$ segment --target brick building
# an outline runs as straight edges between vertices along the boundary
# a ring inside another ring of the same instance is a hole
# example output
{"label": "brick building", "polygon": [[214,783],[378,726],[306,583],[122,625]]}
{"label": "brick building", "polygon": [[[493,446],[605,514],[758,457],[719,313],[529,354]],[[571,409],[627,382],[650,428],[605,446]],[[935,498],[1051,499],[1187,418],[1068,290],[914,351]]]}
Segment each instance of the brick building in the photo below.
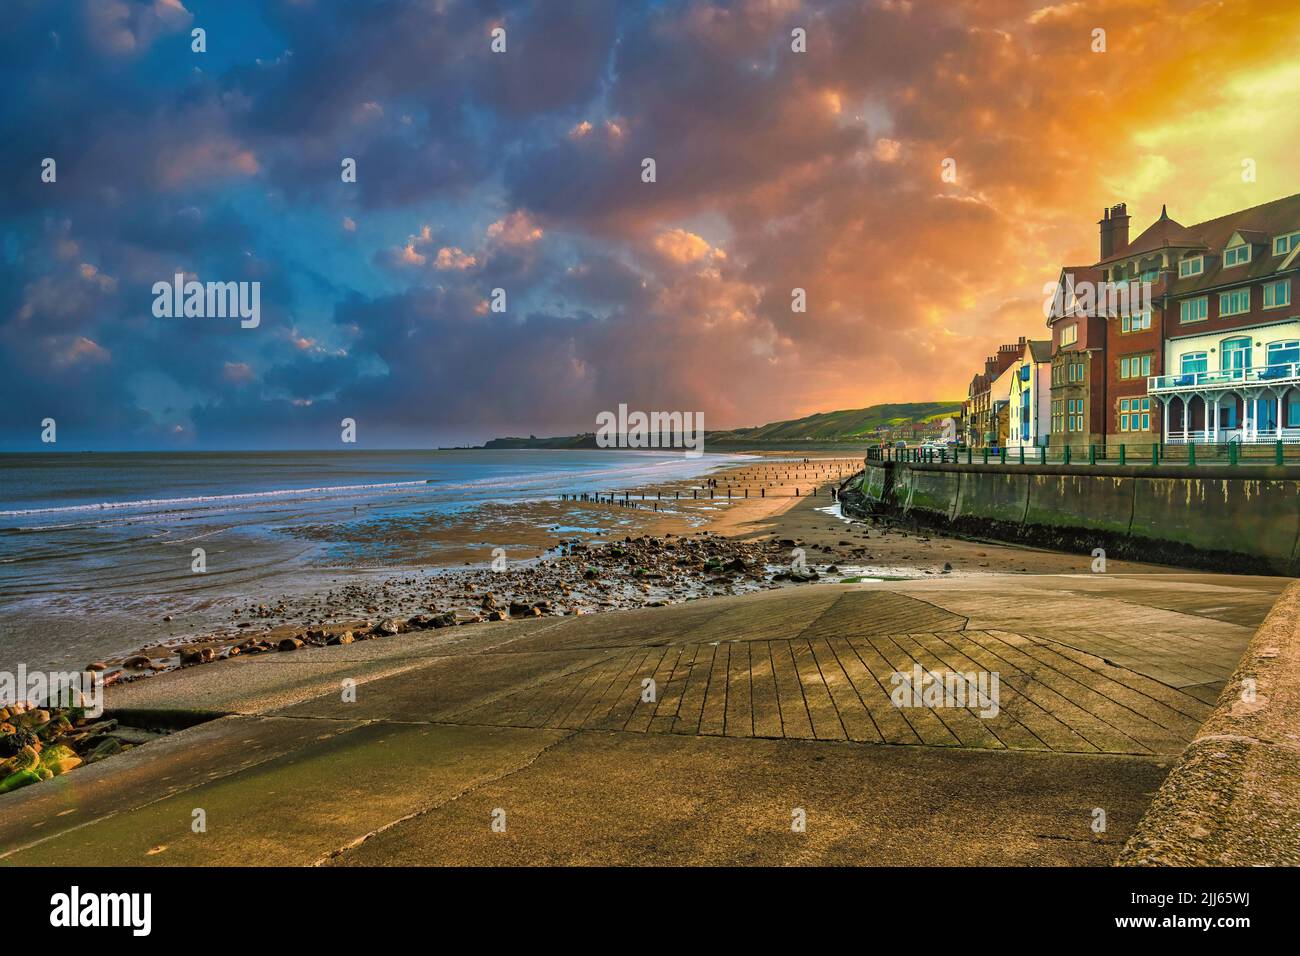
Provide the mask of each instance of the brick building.
{"label": "brick building", "polygon": [[1048,318],[1053,344],[1051,446],[1241,441],[1300,441],[1300,315],[1293,305],[1293,278],[1300,269],[1300,199],[1298,195],[1186,227],[1171,218],[1165,207],[1156,221],[1131,242],[1125,204],[1106,209],[1099,223],[1099,260],[1091,266],[1065,267],[1058,278],[1057,296]]}
{"label": "brick building", "polygon": [[1007,407],[1010,395],[1010,381],[1004,377],[1007,372],[1020,358],[1025,348],[1025,340],[1022,336],[1017,344],[1007,344],[1000,346],[996,354],[986,358],[983,372],[974,375],[968,389],[968,397],[963,407],[963,440],[972,447],[999,446],[1005,444],[1009,426],[1009,415]]}
{"label": "brick building", "polygon": [[1064,267],[1059,275],[1054,302],[1058,304],[1049,313],[1047,323],[1051,331],[1051,391],[1049,447],[1058,449],[1067,444],[1104,444],[1107,405],[1106,369],[1106,318],[1099,314],[1090,314],[1082,308],[1075,290],[1086,286],[1095,287],[1102,281],[1102,270],[1089,266]]}
{"label": "brick building", "polygon": [[[1150,379],[1143,384],[1152,404],[1153,430],[1163,430],[1166,442],[1300,442],[1300,314],[1295,305],[1295,278],[1300,269],[1300,194],[1184,228],[1161,213],[1161,236],[1133,243],[1133,254],[1111,262],[1112,276],[1134,267],[1134,259],[1160,255],[1157,310],[1163,317]],[[1114,408],[1113,432],[1123,432],[1123,407]]]}
{"label": "brick building", "polygon": [[[1159,218],[1132,240],[1126,204],[1106,208],[1099,223],[1099,256],[1095,263],[1062,268],[1046,315],[1051,334],[1049,448],[1145,444],[1156,442],[1300,442],[1300,311],[1295,307],[1296,276],[1300,271],[1300,194],[1189,226],[1176,222],[1163,207]],[[1006,372],[1027,348],[1023,338],[1015,345],[1004,345],[971,380],[963,417],[963,438],[974,447],[1006,442]]]}

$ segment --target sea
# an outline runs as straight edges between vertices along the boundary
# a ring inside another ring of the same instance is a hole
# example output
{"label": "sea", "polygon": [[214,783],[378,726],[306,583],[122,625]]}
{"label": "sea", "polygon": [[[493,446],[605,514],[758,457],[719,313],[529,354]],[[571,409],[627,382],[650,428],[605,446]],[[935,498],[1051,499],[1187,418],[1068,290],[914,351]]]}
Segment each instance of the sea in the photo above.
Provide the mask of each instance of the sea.
{"label": "sea", "polygon": [[[560,495],[609,491],[688,480],[741,460],[746,456],[604,449],[600,450],[462,450],[0,454],[0,669],[74,666],[135,649],[156,638],[157,621],[165,611],[182,616],[193,628],[228,616],[232,600],[261,600],[312,584],[328,567],[383,568],[396,563],[438,562],[436,535],[414,537],[425,553],[412,555],[402,536],[385,532],[442,517],[463,524],[494,505],[557,499]],[[579,533],[597,528],[549,525],[554,531]],[[200,550],[205,571],[193,570]]]}

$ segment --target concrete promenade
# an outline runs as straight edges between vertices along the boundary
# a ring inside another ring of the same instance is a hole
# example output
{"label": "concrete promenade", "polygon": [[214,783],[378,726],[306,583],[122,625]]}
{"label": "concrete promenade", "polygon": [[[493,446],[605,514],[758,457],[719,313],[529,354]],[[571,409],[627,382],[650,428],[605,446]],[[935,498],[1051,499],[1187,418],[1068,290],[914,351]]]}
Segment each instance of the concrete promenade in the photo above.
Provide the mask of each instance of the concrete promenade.
{"label": "concrete promenade", "polygon": [[[92,766],[0,798],[0,862],[10,865],[292,864],[1110,864],[1192,737],[1287,579],[1188,573],[1157,574],[993,575],[840,585],[819,584],[653,609],[453,628],[190,668],[112,690],[108,706],[119,711],[209,714],[215,718]],[[894,708],[889,675],[916,665],[935,670],[999,672],[999,715],[981,719],[972,707]],[[344,701],[343,680],[356,681],[356,702]],[[654,702],[642,700],[645,678],[657,682]],[[206,833],[192,828],[196,808],[204,811]],[[1093,832],[1098,809],[1105,812],[1105,832]]]}

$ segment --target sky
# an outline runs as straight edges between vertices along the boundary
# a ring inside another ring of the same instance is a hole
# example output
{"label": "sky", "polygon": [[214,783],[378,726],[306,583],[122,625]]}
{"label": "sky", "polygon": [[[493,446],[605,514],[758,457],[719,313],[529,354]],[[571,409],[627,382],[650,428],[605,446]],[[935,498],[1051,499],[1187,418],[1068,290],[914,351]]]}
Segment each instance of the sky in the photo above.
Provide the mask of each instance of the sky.
{"label": "sky", "polygon": [[[58,449],[334,448],[349,417],[361,447],[435,447],[509,435],[589,433],[602,410],[701,411],[712,430],[878,403],[958,398],[999,342],[1046,337],[1042,290],[1063,265],[1095,262],[1101,209],[1127,201],[1135,237],[1162,208],[1185,225],[1300,192],[1295,114],[1300,92],[1300,8],[1293,2],[1114,2],[701,0],[520,2],[451,0],[7,0],[0,14],[0,450],[42,450],[43,421],[55,420]],[[155,315],[155,284],[184,281],[259,283],[257,327],[227,317]]]}

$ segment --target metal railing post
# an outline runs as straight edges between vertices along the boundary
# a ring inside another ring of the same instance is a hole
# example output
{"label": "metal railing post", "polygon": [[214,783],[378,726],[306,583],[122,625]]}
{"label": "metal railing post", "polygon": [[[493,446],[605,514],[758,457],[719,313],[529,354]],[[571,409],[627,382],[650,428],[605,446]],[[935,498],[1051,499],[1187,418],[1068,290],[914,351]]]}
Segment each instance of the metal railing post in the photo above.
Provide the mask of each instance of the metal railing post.
{"label": "metal railing post", "polygon": [[1019,464],[1024,466],[1025,462],[1025,458],[1024,445],[1019,446]]}
{"label": "metal railing post", "polygon": [[1122,442],[1119,447],[1119,464],[1122,466],[1126,464],[1126,446]]}
{"label": "metal railing post", "polygon": [[1095,466],[1097,461],[1096,452],[1096,444],[1089,444],[1089,464]]}
{"label": "metal railing post", "polygon": [[1187,446],[1188,448],[1188,462],[1189,466],[1196,466],[1196,445],[1194,441],[1189,441]]}
{"label": "metal railing post", "polygon": [[1070,447],[1067,443],[1063,448],[1063,464],[1068,466],[1071,462],[1071,454]]}
{"label": "metal railing post", "polygon": [[1284,444],[1282,440],[1278,440],[1275,444],[1275,464],[1281,467],[1284,463]]}

